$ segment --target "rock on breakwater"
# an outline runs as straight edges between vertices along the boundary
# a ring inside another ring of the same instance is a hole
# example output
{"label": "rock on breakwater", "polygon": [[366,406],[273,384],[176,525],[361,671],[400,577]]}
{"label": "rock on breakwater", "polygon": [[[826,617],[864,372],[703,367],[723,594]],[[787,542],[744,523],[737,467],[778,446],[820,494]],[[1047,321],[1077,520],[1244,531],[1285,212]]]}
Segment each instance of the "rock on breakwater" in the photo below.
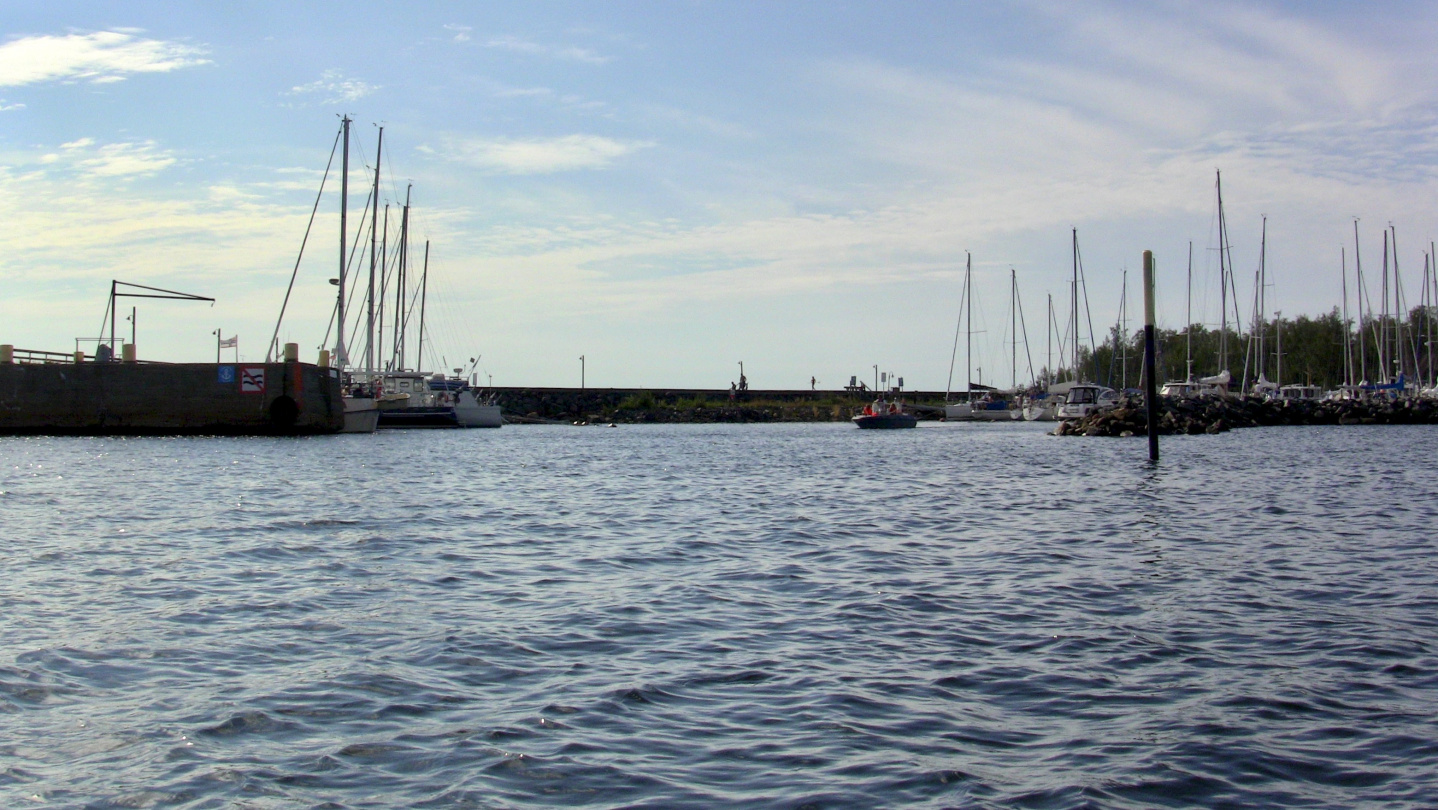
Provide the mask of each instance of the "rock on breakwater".
{"label": "rock on breakwater", "polygon": [[[1217,434],[1235,428],[1270,426],[1376,424],[1438,424],[1438,401],[1427,399],[1369,400],[1270,401],[1254,397],[1232,397],[1177,398],[1161,397],[1159,435]],[[1117,437],[1147,435],[1146,409],[1142,397],[1122,399],[1118,407],[1079,419],[1059,423],[1053,435],[1112,436]]]}

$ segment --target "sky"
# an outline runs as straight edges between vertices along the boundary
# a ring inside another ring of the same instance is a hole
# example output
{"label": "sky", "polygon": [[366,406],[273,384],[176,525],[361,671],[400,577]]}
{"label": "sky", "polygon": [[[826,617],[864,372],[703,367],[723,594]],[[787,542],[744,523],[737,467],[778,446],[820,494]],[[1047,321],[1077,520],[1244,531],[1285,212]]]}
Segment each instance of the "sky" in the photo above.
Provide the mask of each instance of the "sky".
{"label": "sky", "polygon": [[[611,387],[728,387],[742,367],[752,388],[835,388],[883,370],[924,391],[964,387],[965,335],[956,336],[967,256],[973,257],[975,381],[1004,385],[1046,364],[1066,326],[1076,228],[1094,332],[1100,340],[1118,317],[1127,270],[1129,329],[1141,328],[1141,252],[1156,254],[1160,327],[1219,323],[1215,183],[1220,170],[1241,308],[1249,313],[1265,215],[1268,310],[1318,315],[1342,304],[1342,263],[1353,287],[1354,218],[1369,289],[1377,297],[1385,228],[1392,225],[1408,305],[1418,305],[1438,192],[1438,4],[1416,3],[543,2],[539,3],[57,3],[10,0],[0,27],[0,342],[67,353],[101,332],[111,279],[213,297],[216,303],[119,299],[143,359],[213,362],[216,330],[239,337],[241,359],[263,360],[292,272],[299,269],[279,337],[312,361],[325,339],[339,275],[338,155],[299,256],[343,113],[351,116],[350,244],[354,242],[383,125],[382,203],[390,206],[392,241],[407,192],[415,264],[429,242],[424,371],[473,366],[481,382],[513,386],[578,386]],[[1023,324],[1014,340],[1010,289],[1017,285]]]}

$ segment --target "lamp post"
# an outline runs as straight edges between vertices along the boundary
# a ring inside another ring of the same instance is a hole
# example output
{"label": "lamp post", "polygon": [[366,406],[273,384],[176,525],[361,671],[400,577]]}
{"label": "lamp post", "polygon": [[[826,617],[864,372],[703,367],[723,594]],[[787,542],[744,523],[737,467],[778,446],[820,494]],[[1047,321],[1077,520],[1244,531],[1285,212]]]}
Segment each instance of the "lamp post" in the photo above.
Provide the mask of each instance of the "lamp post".
{"label": "lamp post", "polygon": [[586,359],[584,355],[580,355],[579,359],[581,363],[581,390],[585,389],[585,367]]}
{"label": "lamp post", "polygon": [[877,392],[879,389],[879,373],[877,363],[873,367],[875,374],[875,383],[874,390]]}

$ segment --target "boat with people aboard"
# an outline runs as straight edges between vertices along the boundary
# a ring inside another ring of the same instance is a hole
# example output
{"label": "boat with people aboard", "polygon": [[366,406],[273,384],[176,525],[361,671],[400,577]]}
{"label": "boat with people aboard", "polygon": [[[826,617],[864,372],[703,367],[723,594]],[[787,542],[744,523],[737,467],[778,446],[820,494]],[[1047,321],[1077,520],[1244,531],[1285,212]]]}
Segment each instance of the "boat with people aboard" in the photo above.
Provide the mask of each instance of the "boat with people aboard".
{"label": "boat with people aboard", "polygon": [[918,421],[917,417],[905,411],[901,402],[897,400],[891,402],[881,396],[872,403],[868,404],[851,418],[854,424],[861,429],[896,429],[915,428]]}

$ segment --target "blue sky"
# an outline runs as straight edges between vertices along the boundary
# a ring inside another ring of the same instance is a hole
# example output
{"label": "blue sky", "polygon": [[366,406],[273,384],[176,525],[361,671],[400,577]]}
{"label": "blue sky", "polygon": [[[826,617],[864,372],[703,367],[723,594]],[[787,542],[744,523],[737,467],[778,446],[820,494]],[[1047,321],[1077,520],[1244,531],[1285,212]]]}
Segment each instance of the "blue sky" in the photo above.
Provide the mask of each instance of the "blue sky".
{"label": "blue sky", "polygon": [[[1182,324],[1187,243],[1195,243],[1195,319],[1217,322],[1213,182],[1221,168],[1242,302],[1247,309],[1262,215],[1268,215],[1270,308],[1318,314],[1340,303],[1339,248],[1352,249],[1352,217],[1361,217],[1365,272],[1376,282],[1383,226],[1394,223],[1410,304],[1418,303],[1425,245],[1435,236],[1434,6],[1423,4],[536,3],[532,4],[187,4],[7,3],[0,50],[0,342],[64,351],[98,330],[110,278],[215,296],[215,306],[138,301],[140,355],[178,361],[213,358],[212,329],[240,333],[243,356],[263,355],[342,111],[356,118],[351,208],[361,208],[377,123],[385,124],[385,200],[395,204],[413,182],[415,240],[431,240],[431,369],[472,356],[497,385],[576,385],[583,353],[590,385],[727,387],[742,360],[755,387],[836,386],[879,365],[926,389],[946,387],[966,249],[973,253],[977,281],[975,353],[986,382],[1008,383],[1008,273],[1016,273],[1035,366],[1046,359],[1046,295],[1066,313],[1071,227],[1078,228],[1097,331],[1116,318],[1123,268],[1136,272],[1144,248],[1159,256],[1161,321]],[[326,193],[281,337],[315,354],[333,301],[338,200]]]}

